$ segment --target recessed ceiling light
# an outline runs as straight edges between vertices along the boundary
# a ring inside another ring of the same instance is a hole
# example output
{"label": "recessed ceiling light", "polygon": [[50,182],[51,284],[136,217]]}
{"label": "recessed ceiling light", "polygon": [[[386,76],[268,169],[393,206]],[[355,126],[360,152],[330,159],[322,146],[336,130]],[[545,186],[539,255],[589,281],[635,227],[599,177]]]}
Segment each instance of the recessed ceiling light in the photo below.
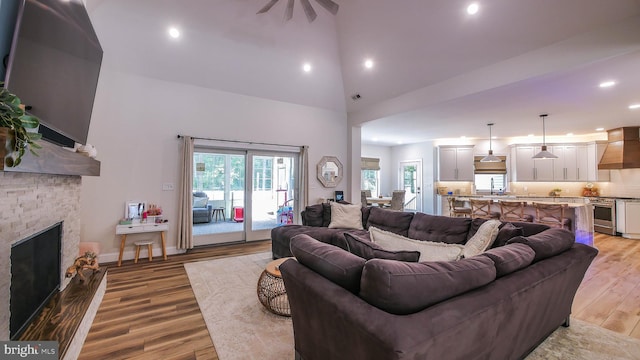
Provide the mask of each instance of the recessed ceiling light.
{"label": "recessed ceiling light", "polygon": [[402,143],[404,142],[400,141],[395,142],[400,145],[400,144],[404,144]]}
{"label": "recessed ceiling light", "polygon": [[471,3],[467,8],[467,12],[469,15],[473,15],[477,13],[479,10],[479,5],[476,3]]}
{"label": "recessed ceiling light", "polygon": [[528,134],[527,136],[529,137],[533,137],[535,135],[533,134]]}
{"label": "recessed ceiling light", "polygon": [[373,60],[369,59],[366,59],[364,63],[365,68],[369,69],[373,68],[374,65]]}
{"label": "recessed ceiling light", "polygon": [[177,28],[173,27],[172,27],[168,29],[168,33],[170,37],[176,39],[180,37],[180,32]]}
{"label": "recessed ceiling light", "polygon": [[372,138],[373,141],[376,142],[379,140],[377,137]]}
{"label": "recessed ceiling light", "polygon": [[604,131],[604,128],[600,127],[595,129],[597,131]]}
{"label": "recessed ceiling light", "polygon": [[628,107],[630,109],[636,109],[640,108],[640,104],[633,104]]}
{"label": "recessed ceiling light", "polygon": [[616,82],[611,80],[610,81],[606,81],[599,84],[600,89],[601,88],[606,88],[611,87],[617,84],[616,83]]}
{"label": "recessed ceiling light", "polygon": [[303,65],[303,71],[307,72],[307,73],[311,71],[312,69],[311,64],[307,63],[306,63],[304,64]]}
{"label": "recessed ceiling light", "polygon": [[570,137],[574,135],[573,133],[568,133],[565,135]]}
{"label": "recessed ceiling light", "polygon": [[496,139],[499,137],[496,136],[492,136],[492,139]]}
{"label": "recessed ceiling light", "polygon": [[466,139],[466,136],[462,136],[459,138],[463,139]]}

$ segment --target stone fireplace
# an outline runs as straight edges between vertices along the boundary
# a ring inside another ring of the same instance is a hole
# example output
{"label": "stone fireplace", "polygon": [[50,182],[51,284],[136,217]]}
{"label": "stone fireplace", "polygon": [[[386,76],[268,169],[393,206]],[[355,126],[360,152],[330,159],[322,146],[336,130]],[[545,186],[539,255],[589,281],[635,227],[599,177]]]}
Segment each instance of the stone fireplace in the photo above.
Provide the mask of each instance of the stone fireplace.
{"label": "stone fireplace", "polygon": [[55,175],[24,173],[0,172],[0,308],[0,341],[9,340],[9,329],[10,309],[9,305],[11,272],[10,261],[11,245],[56,223],[63,221],[61,276],[61,291],[69,284],[69,279],[64,278],[64,269],[72,263],[78,253],[81,226],[80,219],[80,199],[82,176]]}

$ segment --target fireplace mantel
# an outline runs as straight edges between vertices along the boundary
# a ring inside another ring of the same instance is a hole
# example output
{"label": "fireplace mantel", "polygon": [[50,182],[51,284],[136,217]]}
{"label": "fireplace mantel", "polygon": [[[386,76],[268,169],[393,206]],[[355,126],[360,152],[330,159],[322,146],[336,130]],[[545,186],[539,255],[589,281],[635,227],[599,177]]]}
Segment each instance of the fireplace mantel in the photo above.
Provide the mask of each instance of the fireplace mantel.
{"label": "fireplace mantel", "polygon": [[[0,171],[11,172],[21,172],[45,174],[67,175],[96,176],[100,176],[100,162],[94,159],[79,153],[67,150],[55,144],[42,140],[37,143],[43,148],[37,150],[38,156],[34,156],[28,150],[23,157],[20,165],[16,167],[5,167],[3,160],[0,164]],[[7,140],[5,132],[0,132],[0,144],[6,144]],[[0,149],[0,157],[4,159],[4,145]]]}

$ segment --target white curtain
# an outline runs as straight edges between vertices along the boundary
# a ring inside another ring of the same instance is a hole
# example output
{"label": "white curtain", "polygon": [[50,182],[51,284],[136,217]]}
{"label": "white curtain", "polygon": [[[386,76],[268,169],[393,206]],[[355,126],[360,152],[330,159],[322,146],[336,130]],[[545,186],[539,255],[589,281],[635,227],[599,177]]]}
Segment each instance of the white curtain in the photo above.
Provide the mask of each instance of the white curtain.
{"label": "white curtain", "polygon": [[300,183],[299,192],[299,200],[300,211],[304,209],[309,203],[309,180],[308,157],[308,151],[309,147],[305,145],[300,147],[299,162],[299,185]]}
{"label": "white curtain", "polygon": [[181,167],[181,175],[180,191],[178,225],[178,249],[193,249],[193,243],[192,229],[193,223],[192,198],[193,170],[193,163],[194,141],[192,137],[188,136],[183,136],[183,153]]}

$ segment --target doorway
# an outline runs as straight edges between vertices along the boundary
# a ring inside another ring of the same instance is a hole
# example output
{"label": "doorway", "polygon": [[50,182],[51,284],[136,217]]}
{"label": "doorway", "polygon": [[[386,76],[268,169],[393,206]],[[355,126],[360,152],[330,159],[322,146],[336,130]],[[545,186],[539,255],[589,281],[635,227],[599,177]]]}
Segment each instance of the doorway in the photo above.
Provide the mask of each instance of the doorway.
{"label": "doorway", "polygon": [[404,210],[414,212],[422,212],[422,197],[421,193],[422,185],[422,160],[413,160],[411,161],[404,161],[400,162],[400,179],[401,189],[405,190],[405,199]]}
{"label": "doorway", "polygon": [[265,151],[195,148],[193,158],[194,164],[192,193],[206,193],[210,216],[193,224],[193,240],[195,246],[223,243],[249,241],[269,239],[271,229],[282,224],[283,217],[277,217],[284,212],[297,214],[297,186],[296,175],[298,154],[281,153]]}

